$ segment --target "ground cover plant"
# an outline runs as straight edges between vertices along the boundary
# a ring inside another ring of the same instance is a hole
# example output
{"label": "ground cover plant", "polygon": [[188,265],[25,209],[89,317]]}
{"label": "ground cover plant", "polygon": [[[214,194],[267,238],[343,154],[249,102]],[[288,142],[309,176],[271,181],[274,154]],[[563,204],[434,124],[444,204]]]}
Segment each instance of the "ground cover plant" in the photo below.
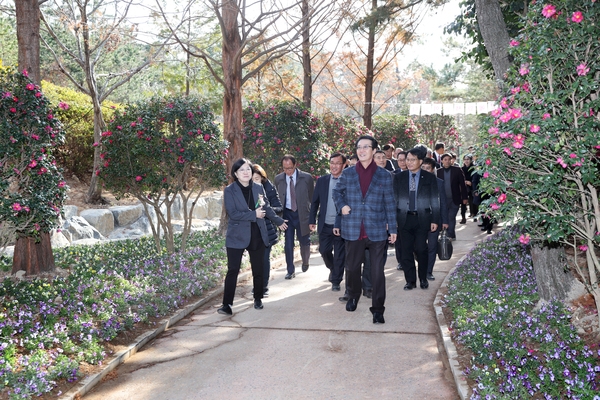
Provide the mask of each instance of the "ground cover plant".
{"label": "ground cover plant", "polygon": [[[188,239],[188,250],[168,255],[164,250],[158,255],[152,237],[88,246],[73,246],[54,250],[56,265],[61,273],[51,279],[34,278],[30,280],[17,280],[12,277],[5,278],[0,285],[0,398],[25,399],[51,391],[60,379],[77,380],[81,364],[100,364],[105,357],[104,344],[137,323],[150,321],[154,318],[162,317],[179,308],[187,298],[199,295],[222,281],[226,263],[224,240],[213,231],[192,234]],[[0,262],[10,265],[10,259],[2,257]],[[10,266],[2,265],[2,269],[6,270]]]}
{"label": "ground cover plant", "polygon": [[450,328],[454,340],[468,349],[472,356],[465,370],[466,376],[474,382],[471,399],[518,399],[529,398],[560,399],[564,398],[583,399],[600,399],[600,350],[596,344],[593,348],[586,345],[570,322],[569,312],[561,302],[538,304],[539,299],[528,246],[519,241],[520,233],[512,229],[507,229],[474,246],[472,251],[458,264],[449,279],[448,292],[444,299],[445,306],[453,313]]}

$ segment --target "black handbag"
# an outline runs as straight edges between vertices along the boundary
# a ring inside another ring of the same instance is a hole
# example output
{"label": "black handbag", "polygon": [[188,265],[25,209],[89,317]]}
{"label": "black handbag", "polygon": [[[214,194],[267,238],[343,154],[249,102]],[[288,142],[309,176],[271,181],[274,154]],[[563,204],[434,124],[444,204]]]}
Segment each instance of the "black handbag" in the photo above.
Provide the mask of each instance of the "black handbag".
{"label": "black handbag", "polygon": [[452,243],[450,239],[447,235],[446,229],[443,229],[440,234],[438,241],[438,245],[437,250],[438,258],[443,261],[448,260],[452,257],[453,247]]}

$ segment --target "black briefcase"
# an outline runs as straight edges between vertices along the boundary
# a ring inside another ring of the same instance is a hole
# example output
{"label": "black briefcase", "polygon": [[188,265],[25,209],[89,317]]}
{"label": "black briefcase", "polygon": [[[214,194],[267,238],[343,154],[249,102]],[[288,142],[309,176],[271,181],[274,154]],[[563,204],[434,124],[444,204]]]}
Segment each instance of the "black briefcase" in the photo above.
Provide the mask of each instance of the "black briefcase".
{"label": "black briefcase", "polygon": [[438,258],[441,260],[449,260],[452,256],[453,251],[453,247],[451,239],[447,235],[446,229],[443,229],[440,234],[438,241],[438,246],[437,250]]}

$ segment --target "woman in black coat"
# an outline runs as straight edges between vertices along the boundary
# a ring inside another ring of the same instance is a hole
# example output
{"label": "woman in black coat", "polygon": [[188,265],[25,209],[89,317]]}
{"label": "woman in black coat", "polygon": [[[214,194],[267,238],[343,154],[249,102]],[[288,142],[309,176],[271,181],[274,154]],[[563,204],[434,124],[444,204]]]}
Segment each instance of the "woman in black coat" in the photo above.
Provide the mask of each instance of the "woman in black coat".
{"label": "woman in black coat", "polygon": [[[258,184],[262,185],[264,189],[266,197],[272,209],[280,216],[283,211],[283,207],[279,198],[278,193],[274,185],[268,180],[267,175],[263,168],[257,164],[253,164],[253,181]],[[268,297],[269,291],[268,285],[270,277],[270,272],[271,268],[270,257],[272,246],[276,244],[279,240],[277,229],[271,221],[267,219],[266,221],[269,243],[265,250],[263,266],[264,265],[263,277],[264,285],[263,297]]]}
{"label": "woman in black coat", "polygon": [[231,175],[234,181],[224,189],[223,197],[228,219],[228,224],[226,236],[226,244],[228,269],[225,281],[222,307],[218,308],[218,313],[232,316],[232,307],[239,272],[244,251],[248,251],[253,276],[254,296],[254,309],[262,309],[263,287],[263,263],[265,249],[269,242],[265,217],[276,223],[283,229],[288,228],[284,220],[276,215],[269,205],[268,201],[264,196],[264,188],[252,181],[252,163],[248,160],[243,158],[234,162],[231,169]]}

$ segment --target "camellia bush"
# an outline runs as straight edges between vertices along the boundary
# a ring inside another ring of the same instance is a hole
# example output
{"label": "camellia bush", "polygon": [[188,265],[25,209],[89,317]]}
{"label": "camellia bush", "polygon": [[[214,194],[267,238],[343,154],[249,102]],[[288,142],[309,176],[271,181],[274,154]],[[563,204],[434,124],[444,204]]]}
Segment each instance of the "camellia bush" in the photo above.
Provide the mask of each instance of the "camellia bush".
{"label": "camellia bush", "polygon": [[414,135],[418,143],[422,143],[433,149],[435,145],[435,143],[439,141],[444,142],[446,151],[456,151],[461,144],[459,140],[459,135],[456,129],[454,117],[445,115],[434,114],[415,117],[414,122],[416,127],[416,131]]}
{"label": "camellia bush", "polygon": [[40,87],[31,82],[26,72],[20,73],[7,69],[0,69],[0,223],[5,244],[17,238],[13,268],[13,272],[24,268],[28,274],[52,270],[54,265],[50,243],[49,232],[56,227],[66,197],[67,187],[53,156],[53,149],[64,140],[64,132],[61,123],[54,117],[55,113],[48,100],[41,91]]}
{"label": "camellia bush", "polygon": [[331,152],[340,152],[348,157],[355,153],[355,141],[362,135],[373,135],[373,132],[365,126],[348,116],[343,116],[335,114],[328,114],[321,116],[322,125],[326,142],[327,142]]}
{"label": "camellia bush", "polygon": [[101,157],[104,163],[97,172],[108,189],[118,196],[131,195],[141,201],[148,215],[156,215],[156,223],[149,217],[157,248],[160,252],[160,237],[164,234],[168,253],[175,252],[172,208],[176,201],[181,201],[184,225],[180,251],[185,250],[186,239],[190,232],[194,207],[202,192],[209,187],[221,187],[225,181],[224,160],[227,150],[227,145],[214,121],[214,116],[208,106],[191,97],[157,98],[144,102],[127,106],[121,111],[117,110],[115,117],[108,125],[108,130],[102,133],[102,141],[93,145],[102,146]]}
{"label": "camellia bush", "polygon": [[286,154],[291,154],[296,158],[299,168],[315,176],[320,176],[328,173],[328,158],[331,150],[324,140],[324,135],[318,118],[314,116],[300,102],[277,102],[269,105],[251,102],[244,110],[244,138],[243,149],[244,155],[252,161],[259,164],[264,168],[271,180],[281,171],[281,158]]}
{"label": "camellia bush", "polygon": [[598,285],[600,232],[600,205],[598,199],[600,184],[599,158],[600,142],[600,102],[599,96],[600,64],[600,25],[600,7],[592,0],[558,0],[549,2],[532,2],[524,28],[518,37],[511,40],[511,52],[515,66],[508,74],[509,91],[492,114],[493,119],[484,137],[487,147],[482,169],[484,190],[495,194],[489,204],[489,213],[509,221],[514,220],[526,231],[521,237],[521,243],[560,244],[572,247],[576,257],[584,256],[586,263],[574,262],[574,267],[600,309],[600,290]]}
{"label": "camellia bush", "polygon": [[411,118],[403,115],[387,114],[377,115],[374,118],[372,129],[376,138],[381,146],[388,144],[393,144],[397,148],[399,147],[408,150],[417,144],[417,127]]}

